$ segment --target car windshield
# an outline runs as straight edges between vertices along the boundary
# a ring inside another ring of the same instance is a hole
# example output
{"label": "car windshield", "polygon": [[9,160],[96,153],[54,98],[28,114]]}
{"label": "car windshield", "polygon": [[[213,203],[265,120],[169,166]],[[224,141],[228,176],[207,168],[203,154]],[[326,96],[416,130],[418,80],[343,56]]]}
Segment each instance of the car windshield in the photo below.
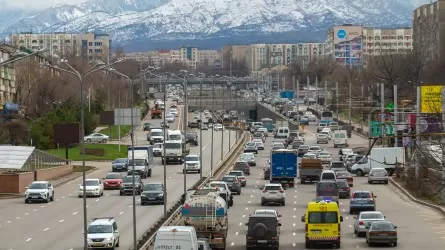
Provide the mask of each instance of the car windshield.
{"label": "car windshield", "polygon": [[320,150],[320,147],[310,147],[309,150],[313,151],[317,151]]}
{"label": "car windshield", "polygon": [[337,212],[309,212],[308,221],[308,223],[312,224],[331,223],[338,223],[338,216]]}
{"label": "car windshield", "polygon": [[377,168],[375,168],[371,170],[371,172],[376,173],[386,173],[386,170],[382,168],[381,169]]}
{"label": "car windshield", "polygon": [[182,144],[180,143],[165,143],[165,148],[168,149],[180,149],[182,148]]}
{"label": "car windshield", "polygon": [[319,156],[330,156],[330,153],[328,152],[321,152],[320,151]]}
{"label": "car windshield", "polygon": [[33,184],[29,185],[28,189],[45,189],[47,188],[46,183],[31,183]]}
{"label": "car windshield", "polygon": [[106,179],[121,179],[121,175],[117,173],[110,173],[106,175],[105,178]]}
{"label": "car windshield", "polygon": [[[99,185],[99,181],[97,180],[86,180],[85,182],[85,186],[97,186]],[[81,185],[83,186],[83,182]]]}
{"label": "car windshield", "polygon": [[112,227],[111,225],[90,225],[88,228],[88,234],[98,234],[111,233],[113,232]]}
{"label": "car windshield", "polygon": [[345,167],[343,163],[341,162],[332,162],[331,167],[332,168],[344,168]]}
{"label": "car windshield", "polygon": [[395,230],[394,226],[390,223],[383,222],[385,223],[379,222],[375,222],[371,224],[371,229],[377,231],[393,231]]}
{"label": "car windshield", "polygon": [[158,143],[157,143],[153,145],[153,148],[162,148],[162,144]]}
{"label": "car windshield", "polygon": [[317,191],[316,189],[317,196],[338,196],[338,187],[336,183],[334,182],[319,182],[317,185]]}
{"label": "car windshield", "polygon": [[169,138],[171,140],[182,140],[182,136],[180,135],[170,135]]}
{"label": "car windshield", "polygon": [[227,182],[234,182],[236,181],[236,177],[234,176],[224,176],[222,180],[222,181]]}
{"label": "car windshield", "polygon": [[136,166],[141,166],[145,165],[145,160],[143,159],[130,159],[129,162],[130,169],[132,165]]}
{"label": "car windshield", "polygon": [[[132,182],[133,180],[133,176],[127,176],[124,178],[124,182]],[[135,176],[135,182],[138,183],[139,181],[139,177],[137,176]]]}
{"label": "car windshield", "polygon": [[266,190],[270,191],[268,190],[275,191],[281,190],[281,186],[274,186],[276,185],[272,186],[267,185],[265,186],[265,190]]}
{"label": "car windshield", "polygon": [[166,117],[169,118],[173,118],[175,116],[172,114],[167,114]]}
{"label": "car windshield", "polygon": [[299,150],[308,150],[309,148],[309,146],[305,145],[301,145],[299,148]]}
{"label": "car windshield", "polygon": [[367,199],[371,198],[371,194],[368,192],[356,192],[353,194],[353,198],[355,199],[359,198],[357,199]]}
{"label": "car windshield", "polygon": [[163,136],[163,132],[155,131],[153,132],[151,132],[151,136]]}
{"label": "car windshield", "polygon": [[123,158],[119,158],[121,159],[116,159],[112,162],[115,163],[127,163],[127,159]]}
{"label": "car windshield", "polygon": [[276,216],[277,216],[277,215],[276,211],[270,210],[257,210],[253,213],[256,214],[270,214]]}
{"label": "car windshield", "polygon": [[345,181],[338,181],[336,182],[339,188],[342,188],[349,187],[348,183]]}
{"label": "car windshield", "polygon": [[353,154],[353,151],[350,149],[343,149],[342,152],[344,155]]}
{"label": "car windshield", "polygon": [[250,154],[245,154],[241,155],[241,158],[244,159],[251,160],[249,159],[254,159],[255,158],[254,155]]}
{"label": "car windshield", "polygon": [[[319,134],[318,137],[321,138],[327,138],[328,137],[327,134],[324,134],[325,132],[322,132],[322,134]],[[327,133],[328,132],[326,132],[326,133]]]}
{"label": "car windshield", "polygon": [[239,171],[232,171],[234,172],[229,172],[229,175],[239,176],[243,176],[243,173]]}
{"label": "car windshield", "polygon": [[211,182],[210,187],[215,187],[224,188],[225,190],[225,186],[226,187],[224,183],[212,183]]}
{"label": "car windshield", "polygon": [[366,219],[364,220],[371,219],[384,219],[384,218],[383,214],[379,213],[361,213],[360,215],[360,219]]}
{"label": "car windshield", "polygon": [[249,147],[253,147],[257,144],[253,142],[250,142],[245,145]]}
{"label": "car windshield", "polygon": [[162,191],[163,189],[163,188],[162,184],[146,184],[145,186],[144,184],[144,189],[142,190],[147,191]]}
{"label": "car windshield", "polygon": [[349,177],[350,176],[349,172],[343,171],[338,171],[340,172],[336,172],[336,176],[339,177]]}
{"label": "car windshield", "polygon": [[199,158],[200,157],[194,156],[187,156],[186,159],[186,161],[190,162],[191,161],[200,161]]}

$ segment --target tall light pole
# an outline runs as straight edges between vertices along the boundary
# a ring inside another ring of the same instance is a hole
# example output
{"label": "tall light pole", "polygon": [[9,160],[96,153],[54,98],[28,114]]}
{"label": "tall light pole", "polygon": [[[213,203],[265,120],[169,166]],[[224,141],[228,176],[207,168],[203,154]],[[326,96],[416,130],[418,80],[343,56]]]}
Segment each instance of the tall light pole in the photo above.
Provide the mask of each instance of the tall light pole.
{"label": "tall light pole", "polygon": [[[69,64],[67,60],[63,59],[60,61],[70,69],[64,69],[56,65],[42,64],[42,65],[53,69],[59,71],[73,75],[78,78],[80,85],[80,108],[81,116],[80,120],[81,148],[82,173],[83,203],[83,238],[84,242],[83,246],[84,250],[88,250],[88,241],[87,234],[88,236],[87,227],[88,223],[87,218],[87,213],[86,190],[86,177],[85,154],[85,143],[84,138],[85,134],[84,103],[84,84],[86,77],[95,72],[103,70],[110,66],[104,63],[100,63],[92,67],[82,74]],[[119,60],[111,65],[121,62]]]}
{"label": "tall light pole", "polygon": [[[212,123],[211,140],[211,177],[213,177],[213,173],[214,157],[214,126],[215,122],[213,120]],[[216,112],[215,107],[215,83],[216,82],[212,81],[212,112]]]}
{"label": "tall light pole", "polygon": [[[184,125],[183,123],[185,133],[187,132],[188,122],[188,95],[187,84],[186,71],[184,71],[184,76],[182,80],[183,80],[184,94],[185,103],[184,112]],[[185,159],[186,155],[186,140],[184,140],[183,159],[184,157],[183,164],[184,186],[183,188],[184,196],[187,192],[187,179],[186,163]]]}
{"label": "tall light pole", "polygon": [[200,127],[199,125],[200,131],[200,136],[199,134],[200,140],[200,158],[199,156],[201,169],[200,174],[200,179],[202,179],[203,172],[202,169],[203,166],[202,161],[203,154],[202,153],[203,149],[202,140],[202,128],[203,124],[202,117],[203,110],[202,109],[202,94],[203,96],[202,89],[202,79],[200,79],[200,114]]}

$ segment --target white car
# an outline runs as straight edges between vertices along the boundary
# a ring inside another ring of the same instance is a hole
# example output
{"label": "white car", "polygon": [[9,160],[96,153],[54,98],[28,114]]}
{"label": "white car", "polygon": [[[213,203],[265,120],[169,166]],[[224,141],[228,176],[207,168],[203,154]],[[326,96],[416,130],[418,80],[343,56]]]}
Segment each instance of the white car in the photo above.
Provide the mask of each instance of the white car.
{"label": "white car", "polygon": [[285,191],[280,183],[267,183],[259,190],[262,190],[261,197],[261,205],[263,206],[267,204],[268,203],[277,203],[283,205],[281,206],[285,206]]}
{"label": "white car", "polygon": [[322,149],[318,146],[310,146],[308,150],[308,153],[312,153],[316,155],[317,155],[322,152]]}
{"label": "white car", "polygon": [[[86,196],[96,196],[98,197],[103,196],[104,189],[104,185],[102,180],[100,179],[87,179],[85,180],[86,188]],[[83,183],[81,183],[79,187],[78,196],[80,198],[84,197],[83,196]]]}
{"label": "white car", "polygon": [[175,117],[174,115],[170,113],[171,114],[167,114],[165,117],[166,122],[171,123],[173,123],[175,121]]}
{"label": "white car", "polygon": [[308,159],[316,159],[317,157],[317,155],[312,153],[307,153],[303,155],[303,158]]}
{"label": "white car", "polygon": [[262,132],[266,138],[267,136],[268,138],[268,132],[267,128],[261,127],[262,128],[258,128],[257,131],[258,132]]}
{"label": "white car", "polygon": [[366,233],[366,224],[375,221],[384,221],[385,217],[382,212],[376,211],[364,211],[366,212],[362,212],[357,216],[353,218],[355,219],[354,226],[354,232],[358,237],[361,233],[362,234]]}
{"label": "white car", "polygon": [[88,226],[87,242],[88,248],[104,248],[113,249],[119,246],[120,241],[120,237],[116,221],[114,217],[104,217],[100,218],[94,218]]}
{"label": "white car", "polygon": [[330,153],[326,151],[323,151],[318,154],[317,158],[321,160],[321,162],[325,164],[329,164],[332,160],[332,157]]}
{"label": "white car", "polygon": [[221,124],[214,124],[213,128],[215,132],[216,131],[224,131],[225,129],[223,125]]}
{"label": "white car", "polygon": [[263,139],[253,139],[252,142],[255,142],[257,145],[258,150],[264,150],[264,144],[262,140]]}
{"label": "white car", "polygon": [[88,135],[84,137],[84,141],[88,143],[94,142],[99,143],[106,143],[109,139],[109,137],[110,136],[99,133],[95,133]]}
{"label": "white car", "polygon": [[268,214],[273,215],[278,218],[281,217],[282,217],[276,210],[272,209],[259,209],[255,210],[253,214]]}
{"label": "white car", "polygon": [[54,189],[52,185],[52,184],[47,181],[34,181],[28,186],[26,191],[25,192],[25,203],[27,203],[35,201],[41,201],[47,203],[50,201],[54,201]]}
{"label": "white car", "polygon": [[153,155],[156,157],[162,156],[163,150],[163,143],[155,143],[153,146]]}
{"label": "white car", "polygon": [[371,184],[377,182],[383,182],[384,184],[388,184],[389,180],[388,174],[385,168],[372,168],[369,173],[368,176],[368,183]]}
{"label": "white car", "polygon": [[176,108],[171,108],[169,112],[169,113],[174,115],[176,118],[178,116],[178,112]]}
{"label": "white car", "polygon": [[200,159],[199,155],[195,154],[190,154],[185,157],[186,166],[185,170],[182,171],[184,172],[197,171],[199,174],[201,171],[201,166]]}

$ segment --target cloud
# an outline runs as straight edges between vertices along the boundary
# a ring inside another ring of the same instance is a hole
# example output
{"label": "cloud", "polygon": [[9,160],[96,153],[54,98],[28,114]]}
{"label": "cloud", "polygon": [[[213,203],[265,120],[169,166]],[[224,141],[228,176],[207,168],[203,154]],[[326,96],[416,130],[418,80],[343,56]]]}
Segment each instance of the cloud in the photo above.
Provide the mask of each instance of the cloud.
{"label": "cloud", "polygon": [[85,0],[0,0],[0,8],[4,10],[5,9],[16,9],[31,10],[35,10],[44,9],[55,5],[64,4],[77,4],[82,3],[87,1]]}

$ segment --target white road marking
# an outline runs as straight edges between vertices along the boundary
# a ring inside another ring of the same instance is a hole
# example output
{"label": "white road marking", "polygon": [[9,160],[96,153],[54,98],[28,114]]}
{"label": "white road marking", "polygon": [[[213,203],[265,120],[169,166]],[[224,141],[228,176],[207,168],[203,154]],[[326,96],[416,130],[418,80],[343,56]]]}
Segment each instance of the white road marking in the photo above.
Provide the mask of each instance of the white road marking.
{"label": "white road marking", "polygon": [[51,205],[53,203],[51,202],[47,204]]}
{"label": "white road marking", "polygon": [[33,209],[34,212],[38,211],[36,210],[38,209]]}
{"label": "white road marking", "polygon": [[341,210],[344,212],[347,210],[343,209]]}
{"label": "white road marking", "polygon": [[119,215],[121,215],[125,212],[120,212]]}
{"label": "white road marking", "polygon": [[350,229],[352,226],[353,225],[349,225]]}
{"label": "white road marking", "polygon": [[89,206],[90,205],[86,205],[87,209]]}
{"label": "white road marking", "polygon": [[169,180],[170,179],[173,177],[169,176]]}
{"label": "white road marking", "polygon": [[236,232],[235,235],[238,236],[239,234],[239,232]]}
{"label": "white road marking", "polygon": [[133,205],[129,205],[129,208],[133,207]]}
{"label": "white road marking", "polygon": [[68,196],[71,196],[73,194],[68,194]]}
{"label": "white road marking", "polygon": [[253,187],[258,188],[258,186],[256,185]]}
{"label": "white road marking", "polygon": [[248,201],[249,205],[251,202],[252,201]]}
{"label": "white road marking", "polygon": [[246,207],[245,210],[248,210],[248,207]]}
{"label": "white road marking", "polygon": [[294,222],[293,224],[294,228],[296,225]]}
{"label": "white road marking", "polygon": [[349,219],[348,215],[347,217],[346,215],[346,220]]}
{"label": "white road marking", "polygon": [[142,199],[138,199],[138,202],[142,201],[140,200]]}
{"label": "white road marking", "polygon": [[33,238],[29,238],[24,241],[28,242],[32,240],[32,239]]}
{"label": "white road marking", "polygon": [[46,206],[43,205],[40,207],[44,208]]}
{"label": "white road marking", "polygon": [[60,197],[63,199],[66,197],[64,196]]}
{"label": "white road marking", "polygon": [[296,211],[296,208],[292,209],[295,211]]}
{"label": "white road marking", "polygon": [[293,215],[293,218],[296,218],[296,215]]}
{"label": "white road marking", "polygon": [[79,212],[75,212],[73,213],[71,214],[74,215],[75,215]]}
{"label": "white road marking", "polygon": [[97,202],[101,200],[99,199],[94,200]]}
{"label": "white road marking", "polygon": [[295,247],[296,247],[296,243],[292,243],[292,246]]}
{"label": "white road marking", "polygon": [[231,246],[234,246],[234,242],[233,243],[232,241]]}
{"label": "white road marking", "polygon": [[250,198],[253,198],[255,196],[251,195],[250,194]]}
{"label": "white road marking", "polygon": [[340,205],[343,205],[342,201],[341,203],[340,201]]}
{"label": "white road marking", "polygon": [[360,246],[358,245],[356,245],[356,248],[360,248]]}
{"label": "white road marking", "polygon": [[12,222],[11,221],[7,221],[8,224]]}
{"label": "white road marking", "polygon": [[64,222],[64,219],[59,220],[59,224],[60,223]]}
{"label": "white road marking", "polygon": [[205,146],[201,149],[203,150],[207,147]]}
{"label": "white road marking", "polygon": [[293,236],[296,236],[296,234],[297,233],[293,232]]}
{"label": "white road marking", "polygon": [[296,202],[298,201],[294,201],[294,204],[298,203]]}
{"label": "white road marking", "polygon": [[61,199],[56,199],[56,201],[59,201]]}
{"label": "white road marking", "polygon": [[245,215],[241,216],[244,218],[247,216]]}
{"label": "white road marking", "polygon": [[294,192],[297,192],[297,190],[294,190]]}
{"label": "white road marking", "polygon": [[17,220],[22,218],[20,217],[16,217]]}
{"label": "white road marking", "polygon": [[297,198],[297,196],[294,196],[294,198]]}
{"label": "white road marking", "polygon": [[106,194],[106,196],[109,196],[111,194]]}
{"label": "white road marking", "polygon": [[255,192],[255,190],[252,191]]}
{"label": "white road marking", "polygon": [[244,223],[240,223],[239,226],[242,226],[243,224]]}
{"label": "white road marking", "polygon": [[50,230],[50,228],[46,228],[42,231],[46,231]]}
{"label": "white road marking", "polygon": [[256,183],[259,183],[259,181],[256,181]]}

